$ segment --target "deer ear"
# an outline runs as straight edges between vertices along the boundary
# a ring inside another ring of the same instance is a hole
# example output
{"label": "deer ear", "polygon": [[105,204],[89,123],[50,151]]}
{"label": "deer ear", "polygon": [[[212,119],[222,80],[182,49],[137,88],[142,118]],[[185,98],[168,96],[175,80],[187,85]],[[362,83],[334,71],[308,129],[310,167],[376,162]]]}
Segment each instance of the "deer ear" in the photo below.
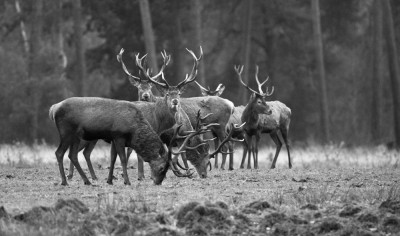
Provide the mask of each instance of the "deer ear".
{"label": "deer ear", "polygon": [[140,82],[136,79],[130,76],[128,77],[130,82],[133,86],[138,87],[140,84]]}
{"label": "deer ear", "polygon": [[185,85],[183,86],[178,90],[182,93],[186,90],[187,86],[188,85]]}
{"label": "deer ear", "polygon": [[225,87],[225,86],[222,85],[218,91],[217,96],[221,96],[224,91]]}

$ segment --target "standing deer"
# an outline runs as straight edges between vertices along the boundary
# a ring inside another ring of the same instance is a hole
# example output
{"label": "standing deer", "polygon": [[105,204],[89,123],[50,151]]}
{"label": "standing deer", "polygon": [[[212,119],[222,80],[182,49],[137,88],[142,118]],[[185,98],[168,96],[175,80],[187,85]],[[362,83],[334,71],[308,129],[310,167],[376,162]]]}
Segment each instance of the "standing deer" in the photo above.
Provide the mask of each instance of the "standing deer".
{"label": "standing deer", "polygon": [[[181,98],[181,105],[184,112],[188,115],[190,122],[193,127],[196,125],[196,115],[198,110],[200,110],[202,114],[208,114],[213,113],[203,122],[208,123],[219,123],[221,126],[216,126],[210,127],[211,131],[217,139],[213,142],[217,142],[216,143],[215,147],[219,146],[219,143],[224,140],[226,134],[225,130],[228,124],[231,115],[233,111],[234,107],[233,103],[229,100],[218,97],[194,97],[190,98]],[[138,88],[139,92],[143,97],[146,93],[146,98],[151,102],[155,102],[163,97],[158,97],[153,94],[151,90],[152,86],[151,81],[141,78],[140,80],[133,78],[122,62],[122,53],[120,59],[125,72],[129,77],[129,79],[132,85]],[[224,145],[222,148],[222,156],[226,158],[226,149],[227,149]],[[156,86],[160,93],[164,96],[164,92],[161,86]],[[185,156],[182,157],[184,162],[186,167],[187,167]],[[216,153],[215,157],[216,161],[218,159],[218,155]],[[164,83],[160,82],[160,83],[165,84],[165,80],[162,76]],[[142,163],[138,162],[139,168]],[[218,168],[217,164],[215,167]]]}
{"label": "standing deer", "polygon": [[[74,164],[82,178],[86,186],[91,184],[80,166],[77,157],[79,145],[82,140],[94,140],[103,139],[107,141],[112,141],[112,146],[120,158],[123,170],[124,180],[124,184],[131,185],[127,173],[127,162],[125,154],[125,146],[131,147],[142,157],[144,161],[149,162],[152,171],[153,181],[157,185],[161,184],[172,161],[161,140],[145,118],[140,108],[131,102],[100,98],[88,97],[74,97],[65,100],[52,106],[49,111],[50,118],[55,122],[60,135],[60,143],[55,153],[57,158],[60,173],[62,181],[61,185],[67,185],[63,163],[63,157],[68,148],[70,161]],[[178,170],[173,168],[174,173],[179,177],[190,176],[181,174]],[[112,176],[112,167],[110,171]]]}
{"label": "standing deer", "polygon": [[[245,110],[242,115],[242,121],[246,121],[248,125],[244,127],[245,132],[250,136],[256,135],[256,140],[255,147],[251,145],[250,146],[247,169],[251,169],[251,158],[250,153],[253,153],[254,164],[254,168],[258,169],[258,145],[261,133],[269,133],[276,146],[276,150],[274,158],[270,168],[274,169],[276,164],[277,158],[281,149],[282,143],[277,133],[280,131],[285,142],[288,154],[288,158],[289,168],[292,168],[288,139],[287,139],[291,117],[291,109],[281,102],[277,101],[272,101],[266,102],[270,109],[270,115],[260,114],[257,118],[249,105],[251,104],[252,98],[250,100]],[[259,82],[258,77],[258,66],[256,66],[256,71],[255,78],[258,84],[259,94],[264,97],[272,95],[274,89],[272,89],[271,93],[263,93],[261,86],[267,82],[268,78],[262,83]],[[252,90],[242,81],[241,76],[243,66],[241,67],[235,67],[235,70],[241,83],[251,91],[256,92]],[[246,156],[246,152],[244,150],[240,168],[244,168],[244,164]]]}
{"label": "standing deer", "polygon": [[[203,96],[207,97],[208,96],[221,96],[225,88],[225,86],[221,84],[219,84],[215,91],[210,90],[210,88],[207,89],[203,87],[196,81],[195,82],[199,87]],[[245,108],[244,106],[235,106],[234,109],[233,113],[230,118],[228,123],[228,127],[231,124],[240,124],[242,123],[241,119],[242,113]],[[233,165],[233,161],[234,155],[233,157],[235,142],[230,142],[228,143],[229,157],[229,170],[233,170],[234,169]],[[238,139],[244,139],[244,134],[242,129],[236,129],[232,136]],[[226,156],[223,156],[222,162],[221,165],[221,169],[224,169],[226,160]],[[219,167],[218,166],[218,160],[216,157],[215,162],[215,166]],[[242,145],[247,145],[244,141]]]}
{"label": "standing deer", "polygon": [[[202,49],[198,59],[192,51],[188,50],[190,54],[194,57],[194,65],[190,74],[181,82],[176,86],[170,86],[164,79],[165,83],[160,83],[154,80],[161,74],[163,77],[163,71],[169,60],[169,56],[163,53],[164,64],[159,73],[155,76],[151,77],[142,64],[145,57],[139,58],[139,55],[136,55],[136,63],[139,68],[148,81],[155,83],[159,86],[159,89],[163,91],[164,97],[158,99],[154,102],[133,102],[142,112],[144,116],[149,122],[154,131],[155,131],[159,134],[165,130],[172,127],[176,122],[175,117],[176,113],[185,112],[181,109],[180,96],[185,89],[187,84],[194,81],[197,74],[197,69],[198,63],[202,57]],[[195,167],[201,177],[207,177],[206,169],[208,161],[199,161]],[[197,148],[193,153],[199,159],[207,158],[205,154],[203,155]],[[134,77],[126,68],[122,60],[122,54],[119,58],[123,66],[125,72],[132,78]],[[139,176],[144,176],[140,171],[144,168],[138,168]],[[109,176],[107,183],[112,184],[112,178]],[[111,159],[115,162],[116,156],[112,155]],[[89,166],[90,160],[87,160]],[[196,137],[192,138],[196,140]],[[110,166],[110,172],[112,169]]]}

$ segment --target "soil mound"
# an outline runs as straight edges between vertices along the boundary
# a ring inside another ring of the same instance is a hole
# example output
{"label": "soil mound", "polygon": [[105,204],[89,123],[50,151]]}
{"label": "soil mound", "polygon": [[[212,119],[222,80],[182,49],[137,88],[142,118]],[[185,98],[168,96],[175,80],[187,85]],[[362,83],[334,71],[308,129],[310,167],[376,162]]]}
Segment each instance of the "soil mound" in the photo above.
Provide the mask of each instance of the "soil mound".
{"label": "soil mound", "polygon": [[351,217],[355,215],[356,214],[357,214],[362,211],[362,208],[357,206],[346,206],[343,210],[339,212],[339,216],[342,217]]}
{"label": "soil mound", "polygon": [[394,200],[390,200],[390,199],[383,202],[382,203],[379,207],[379,209],[383,211],[388,212],[395,214],[399,214],[400,216],[400,201]]}
{"label": "soil mound", "polygon": [[58,199],[55,205],[55,209],[58,211],[59,211],[64,208],[67,208],[69,212],[70,211],[73,211],[78,212],[83,214],[88,212],[89,210],[89,209],[84,203],[79,200],[75,198],[73,199],[68,199],[66,200],[62,199]]}

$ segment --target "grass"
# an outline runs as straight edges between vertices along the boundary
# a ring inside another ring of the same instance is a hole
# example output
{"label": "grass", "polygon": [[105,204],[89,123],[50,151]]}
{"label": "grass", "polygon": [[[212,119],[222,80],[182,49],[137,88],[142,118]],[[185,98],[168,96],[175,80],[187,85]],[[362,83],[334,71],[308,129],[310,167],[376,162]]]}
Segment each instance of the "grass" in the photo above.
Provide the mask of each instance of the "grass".
{"label": "grass", "polygon": [[[105,179],[108,173],[109,145],[101,144],[94,151],[92,158],[99,181],[93,181],[93,186],[84,186],[79,174],[69,181],[69,186],[59,186],[60,178],[54,154],[56,147],[45,144],[32,147],[22,144],[0,145],[0,189],[0,206],[4,206],[4,214],[0,211],[0,235],[249,235],[292,235],[296,234],[303,235],[379,235],[400,232],[400,216],[399,153],[382,147],[365,147],[345,148],[339,145],[302,147],[292,147],[293,169],[289,170],[287,166],[287,154],[284,146],[277,162],[277,169],[269,170],[275,149],[267,146],[260,153],[260,170],[238,169],[242,153],[240,146],[235,154],[235,171],[214,170],[209,173],[209,179],[192,178],[178,178],[169,172],[162,186],[154,186],[149,178],[140,182],[136,181],[136,171],[128,170],[133,186],[124,186],[120,176],[112,186],[106,184]],[[130,160],[130,165],[136,166],[134,154]],[[84,160],[80,155],[81,166],[86,167]],[[69,162],[66,156],[64,165],[68,167]],[[149,170],[146,164],[145,173],[149,176]],[[119,177],[121,171],[118,169],[115,174]]]}

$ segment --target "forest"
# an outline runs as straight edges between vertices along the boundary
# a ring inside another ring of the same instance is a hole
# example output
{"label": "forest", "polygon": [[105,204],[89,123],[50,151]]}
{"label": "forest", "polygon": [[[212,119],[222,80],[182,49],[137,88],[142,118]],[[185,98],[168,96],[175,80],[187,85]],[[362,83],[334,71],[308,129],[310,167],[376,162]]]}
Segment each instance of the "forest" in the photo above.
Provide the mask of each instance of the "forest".
{"label": "forest", "polygon": [[[263,79],[269,77],[267,85],[270,90],[274,86],[274,92],[267,100],[279,100],[292,109],[289,137],[293,145],[340,144],[351,146],[389,144],[400,148],[400,80],[398,59],[400,39],[400,1],[388,0],[188,0],[98,0],[94,1],[68,0],[0,0],[0,143],[57,143],[59,139],[57,129],[48,116],[49,106],[72,96],[92,96],[133,101],[138,100],[137,89],[131,85],[116,56],[124,48],[124,61],[131,73],[139,75],[134,59],[136,54],[148,54],[147,62],[152,71],[158,71],[162,64],[161,52],[165,51],[172,58],[164,72],[168,82],[173,85],[184,79],[191,70],[193,61],[186,48],[198,55],[201,46],[205,54],[199,65],[197,80],[202,86],[214,89],[221,83],[226,87],[222,97],[230,100],[237,106],[247,104],[250,94],[239,82],[234,69],[234,65],[244,65],[243,77],[251,88],[258,89],[255,79],[255,67],[259,67],[258,78]],[[200,89],[194,83],[189,85],[182,97],[201,96]]]}

